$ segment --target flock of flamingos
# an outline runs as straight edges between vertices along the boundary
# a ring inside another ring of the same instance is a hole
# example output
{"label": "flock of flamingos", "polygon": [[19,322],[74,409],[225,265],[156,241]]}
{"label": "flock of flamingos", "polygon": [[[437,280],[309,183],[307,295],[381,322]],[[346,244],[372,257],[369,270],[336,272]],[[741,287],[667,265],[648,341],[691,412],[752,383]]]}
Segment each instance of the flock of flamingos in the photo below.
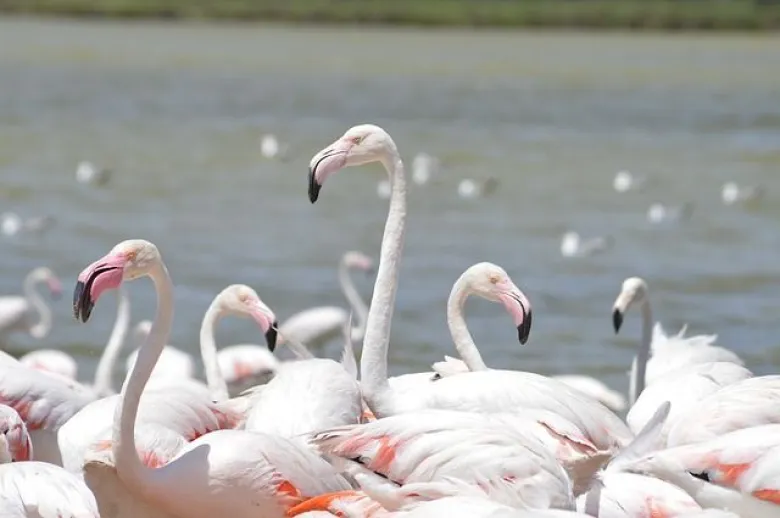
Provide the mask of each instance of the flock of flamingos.
{"label": "flock of flamingos", "polygon": [[[104,292],[119,289],[117,321],[93,385],[75,382],[75,367],[45,369],[46,353],[21,360],[0,355],[0,518],[116,518],[447,517],[574,517],[633,518],[707,517],[780,518],[780,375],[754,376],[735,353],[714,344],[715,336],[669,336],[653,321],[646,282],[636,277],[624,281],[611,310],[616,333],[630,307],[638,307],[643,321],[641,342],[631,372],[630,408],[625,421],[618,416],[620,397],[600,393],[598,381],[581,377],[562,379],[486,366],[469,332],[462,311],[471,294],[504,305],[523,345],[528,339],[532,323],[531,303],[500,266],[485,262],[469,267],[455,283],[446,308],[452,342],[461,358],[446,357],[429,371],[388,377],[388,347],[406,225],[406,182],[402,160],[390,135],[375,125],[357,125],[311,158],[307,196],[315,203],[328,177],[343,168],[381,161],[390,176],[390,201],[371,303],[355,306],[356,326],[347,312],[332,310],[332,321],[345,340],[341,361],[315,357],[306,347],[314,338],[289,323],[279,325],[272,309],[248,285],[230,285],[215,298],[204,318],[199,339],[207,383],[200,383],[167,343],[173,321],[173,286],[161,253],[153,243],[138,239],[123,241],[80,272],[73,296],[73,315],[85,324]],[[127,299],[122,284],[149,276],[157,293],[156,319],[136,336],[141,343],[119,394],[111,386],[111,370],[128,328]],[[213,329],[226,314],[254,319],[268,346],[240,345],[217,351]],[[368,269],[371,260],[356,252],[342,259],[342,275],[351,268]],[[54,293],[60,289],[50,270],[32,273],[27,283],[47,282]],[[299,358],[281,363],[273,359],[274,348],[284,342]],[[260,376],[267,381],[237,390],[238,382]],[[29,332],[40,335],[50,323],[45,317]],[[362,341],[359,366],[352,349],[353,341]]]}

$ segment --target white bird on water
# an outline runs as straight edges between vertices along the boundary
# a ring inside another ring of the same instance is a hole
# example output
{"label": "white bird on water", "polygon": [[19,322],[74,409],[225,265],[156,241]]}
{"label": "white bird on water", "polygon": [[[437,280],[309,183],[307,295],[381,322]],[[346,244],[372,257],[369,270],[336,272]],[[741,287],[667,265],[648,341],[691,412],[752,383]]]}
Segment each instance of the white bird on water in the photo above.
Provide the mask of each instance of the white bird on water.
{"label": "white bird on water", "polygon": [[419,152],[414,158],[412,164],[412,179],[415,184],[422,185],[426,184],[438,171],[440,163],[438,158],[424,152]]}
{"label": "white bird on water", "polygon": [[54,223],[54,219],[50,216],[40,216],[24,219],[19,214],[11,212],[7,212],[0,215],[0,232],[4,235],[11,237],[21,233],[35,233],[45,231]]}
{"label": "white bird on water", "polygon": [[728,182],[723,184],[721,191],[721,199],[725,205],[734,205],[742,203],[747,203],[759,200],[763,195],[763,190],[761,186],[741,186],[734,182]]}
{"label": "white bird on water", "polygon": [[105,168],[99,167],[88,161],[81,161],[78,165],[76,171],[76,178],[78,182],[83,184],[104,185],[109,181],[111,175],[111,171]]}
{"label": "white bird on water", "polygon": [[656,224],[685,221],[690,219],[693,211],[693,203],[687,202],[678,207],[665,205],[661,203],[654,203],[648,208],[647,215],[647,220],[651,223]]}
{"label": "white bird on water", "polygon": [[627,170],[622,170],[617,172],[613,180],[613,187],[616,192],[624,193],[633,190],[638,190],[646,183],[644,178],[635,176]]}
{"label": "white bird on water", "polygon": [[492,177],[482,181],[467,178],[460,181],[458,188],[458,195],[462,198],[467,199],[471,199],[492,194],[496,189],[499,181]]}
{"label": "white bird on water", "polygon": [[268,159],[273,159],[284,160],[287,158],[289,150],[287,146],[281,143],[276,135],[272,134],[263,134],[260,139],[260,151],[262,156]]}
{"label": "white bird on water", "polygon": [[562,237],[560,247],[560,252],[563,257],[581,257],[591,255],[605,251],[613,245],[613,239],[611,236],[583,239],[581,235],[574,231],[567,231]]}

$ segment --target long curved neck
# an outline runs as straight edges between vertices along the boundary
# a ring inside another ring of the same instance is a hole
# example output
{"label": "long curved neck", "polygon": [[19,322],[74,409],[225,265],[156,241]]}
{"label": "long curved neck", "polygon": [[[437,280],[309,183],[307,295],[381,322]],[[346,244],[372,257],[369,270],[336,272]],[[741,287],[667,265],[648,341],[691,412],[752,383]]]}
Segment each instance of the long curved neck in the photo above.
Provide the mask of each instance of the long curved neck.
{"label": "long curved neck", "polygon": [[361,358],[361,370],[363,394],[372,411],[380,418],[383,413],[380,408],[382,394],[389,390],[387,375],[387,361],[391,324],[393,314],[403,248],[406,213],[406,188],[402,161],[395,148],[393,153],[383,164],[390,175],[391,191],[388,213],[381,246],[378,270],[366,323],[366,330]]}
{"label": "long curved neck", "polygon": [[453,286],[447,305],[447,323],[456,349],[460,357],[466,364],[470,371],[488,370],[484,362],[478,349],[467,327],[463,314],[463,308],[466,300],[469,294],[466,286],[466,282],[461,276]]}
{"label": "long curved neck", "polygon": [[357,322],[353,328],[361,332],[365,332],[368,308],[356,288],[352,280],[347,263],[342,259],[339,266],[339,279],[342,290],[351,307],[356,317]]}
{"label": "long curved neck", "polygon": [[158,359],[168,339],[171,330],[173,317],[173,286],[165,265],[161,261],[150,274],[156,290],[158,302],[154,323],[147,339],[140,350],[137,359],[123,385],[118,405],[115,412],[113,430],[113,452],[117,471],[123,482],[142,495],[153,494],[161,490],[148,480],[150,469],[145,467],[137,457],[134,430],[141,395]]}
{"label": "long curved neck", "polygon": [[38,313],[39,317],[39,321],[30,330],[30,335],[37,339],[41,339],[47,335],[51,328],[51,311],[41,296],[35,288],[40,279],[33,273],[27,276],[24,282],[24,288],[25,296],[28,301],[35,309]]}
{"label": "long curved neck", "polygon": [[217,350],[214,333],[215,324],[221,316],[215,299],[205,313],[200,330],[200,343],[201,355],[203,363],[208,387],[214,400],[218,402],[226,401],[229,397],[227,385],[219,368],[217,357]]}
{"label": "long curved neck", "polygon": [[131,314],[130,313],[130,302],[125,288],[121,285],[117,291],[118,302],[116,319],[111,333],[106,346],[101,356],[96,370],[94,382],[94,388],[97,393],[102,396],[108,395],[113,393],[112,378],[117,358],[125,340],[128,331]]}
{"label": "long curved neck", "polygon": [[646,297],[641,304],[642,326],[641,344],[638,352],[635,365],[632,371],[632,381],[630,393],[631,405],[636,401],[645,387],[646,381],[646,373],[651,345],[653,320],[652,311],[649,301]]}

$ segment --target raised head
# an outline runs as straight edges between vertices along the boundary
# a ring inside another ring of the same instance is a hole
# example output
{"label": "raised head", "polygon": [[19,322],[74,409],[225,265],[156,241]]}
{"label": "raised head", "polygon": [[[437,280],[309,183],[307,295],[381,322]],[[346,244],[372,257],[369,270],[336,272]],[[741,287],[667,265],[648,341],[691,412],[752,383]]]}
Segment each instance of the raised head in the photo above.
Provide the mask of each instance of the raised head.
{"label": "raised head", "polygon": [[366,272],[372,271],[374,266],[372,258],[358,251],[349,251],[344,254],[342,261],[349,268],[353,268],[362,270]]}
{"label": "raised head", "polygon": [[16,411],[12,408],[5,405],[0,405],[0,464],[14,462],[31,460],[32,456],[32,446],[28,432],[25,423]]}
{"label": "raised head", "polygon": [[94,306],[99,298],[105,291],[118,288],[122,282],[132,280],[149,275],[163,264],[157,246],[145,240],[127,240],[116,245],[107,255],[91,264],[80,273],[74,292],[73,307],[75,319],[87,322]]}
{"label": "raised head", "polygon": [[621,291],[616,300],[613,306],[613,324],[616,334],[621,327],[625,314],[632,305],[636,303],[642,303],[646,302],[648,289],[646,282],[642,279],[638,277],[626,278],[622,285]]}
{"label": "raised head", "polygon": [[397,153],[397,149],[392,139],[386,131],[374,124],[362,124],[351,128],[332,144],[319,152],[311,159],[309,169],[309,198],[312,203],[316,202],[321,188],[327,177],[345,167],[356,166],[378,161],[385,162],[392,156]]}
{"label": "raised head", "polygon": [[471,293],[491,301],[503,304],[507,311],[513,319],[518,331],[518,337],[521,344],[525,344],[529,337],[532,321],[532,310],[531,303],[525,295],[514,283],[504,269],[497,265],[487,262],[482,262],[472,266],[464,272],[456,285],[465,282],[467,293]]}
{"label": "raised head", "polygon": [[48,287],[52,298],[56,300],[60,298],[62,294],[62,286],[60,280],[50,268],[46,267],[38,267],[30,272],[29,277],[37,282],[46,282],[47,286]]}
{"label": "raised head", "polygon": [[278,321],[272,310],[260,299],[255,290],[245,284],[234,284],[225,288],[215,299],[214,303],[218,312],[225,314],[230,314],[252,318],[259,325],[265,336],[269,350],[274,352],[277,342]]}

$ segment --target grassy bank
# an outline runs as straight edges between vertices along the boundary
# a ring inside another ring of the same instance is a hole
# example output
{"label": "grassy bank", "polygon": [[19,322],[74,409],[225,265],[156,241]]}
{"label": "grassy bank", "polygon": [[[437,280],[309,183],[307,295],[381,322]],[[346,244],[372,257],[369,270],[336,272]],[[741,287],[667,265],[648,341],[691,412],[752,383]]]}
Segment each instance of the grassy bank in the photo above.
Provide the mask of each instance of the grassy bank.
{"label": "grassy bank", "polygon": [[686,30],[772,30],[780,28],[780,0],[488,0],[0,0],[0,12],[116,18],[206,19],[307,22],[314,23],[369,23],[395,25],[441,26],[545,27],[675,29]]}

